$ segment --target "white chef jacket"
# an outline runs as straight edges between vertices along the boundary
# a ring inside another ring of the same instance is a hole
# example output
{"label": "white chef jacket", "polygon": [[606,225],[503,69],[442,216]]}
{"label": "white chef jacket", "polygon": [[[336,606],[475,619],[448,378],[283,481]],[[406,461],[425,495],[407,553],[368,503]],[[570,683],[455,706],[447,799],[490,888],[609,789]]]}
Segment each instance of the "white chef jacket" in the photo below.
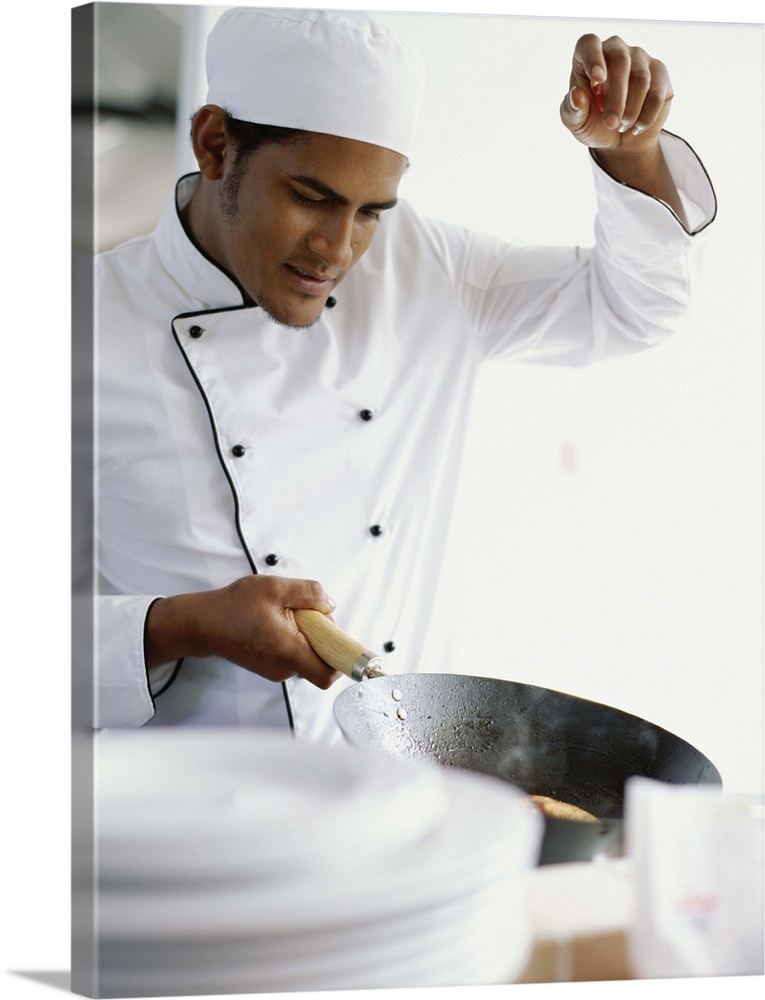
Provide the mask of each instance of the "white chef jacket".
{"label": "white chef jacket", "polygon": [[490,236],[424,220],[404,201],[384,216],[368,251],[334,293],[335,302],[310,329],[287,329],[244,301],[239,286],[189,240],[177,213],[196,182],[196,174],[182,179],[152,235],[133,240],[99,257],[96,264],[97,558],[101,597],[97,599],[96,727],[158,725],[292,726],[298,738],[331,741],[340,736],[331,709],[345,678],[325,692],[296,677],[278,685],[217,657],[182,660],[146,674],[143,641],[146,612],[156,597],[220,587],[252,572],[319,580],[336,602],[335,622],[384,657],[386,673],[418,670],[447,534],[471,399],[479,367],[492,357],[578,367],[657,344],[668,336],[689,299],[687,251],[717,210],[714,193],[699,159],[683,140],[664,132],[661,140],[690,221],[688,233],[666,205],[615,181],[592,160],[598,207],[595,248],[541,248],[506,244]]}

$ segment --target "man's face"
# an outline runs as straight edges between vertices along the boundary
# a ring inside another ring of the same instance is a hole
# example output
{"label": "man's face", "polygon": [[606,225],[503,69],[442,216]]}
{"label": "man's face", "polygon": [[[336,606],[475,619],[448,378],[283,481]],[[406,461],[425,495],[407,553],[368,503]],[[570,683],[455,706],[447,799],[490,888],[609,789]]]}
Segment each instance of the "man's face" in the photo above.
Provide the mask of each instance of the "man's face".
{"label": "man's face", "polygon": [[381,216],[395,204],[398,186],[408,164],[404,156],[382,147],[314,132],[283,145],[268,143],[249,155],[241,165],[228,158],[219,185],[215,228],[205,249],[241,284],[247,295],[278,322],[288,326],[306,327],[318,319],[330,294],[367,249],[381,221]]}

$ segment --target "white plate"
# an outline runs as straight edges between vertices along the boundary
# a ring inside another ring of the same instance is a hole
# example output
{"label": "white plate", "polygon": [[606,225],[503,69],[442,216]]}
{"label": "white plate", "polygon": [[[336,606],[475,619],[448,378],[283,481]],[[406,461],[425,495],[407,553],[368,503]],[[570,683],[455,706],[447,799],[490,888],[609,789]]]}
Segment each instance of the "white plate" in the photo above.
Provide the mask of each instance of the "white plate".
{"label": "white plate", "polygon": [[103,870],[111,878],[154,882],[157,878],[218,879],[227,872],[240,875],[248,860],[258,868],[291,864],[342,863],[346,856],[360,849],[366,853],[403,847],[442,822],[446,806],[442,788],[421,768],[392,768],[380,754],[363,754],[346,747],[306,746],[281,733],[205,729],[103,733],[98,739],[96,759],[97,832]]}
{"label": "white plate", "polygon": [[534,865],[542,833],[541,818],[519,791],[494,779],[349,748],[307,747],[273,734],[199,730],[107,735],[99,741],[99,939],[102,989],[115,996],[452,985],[510,981],[525,958],[531,941],[524,872]]}

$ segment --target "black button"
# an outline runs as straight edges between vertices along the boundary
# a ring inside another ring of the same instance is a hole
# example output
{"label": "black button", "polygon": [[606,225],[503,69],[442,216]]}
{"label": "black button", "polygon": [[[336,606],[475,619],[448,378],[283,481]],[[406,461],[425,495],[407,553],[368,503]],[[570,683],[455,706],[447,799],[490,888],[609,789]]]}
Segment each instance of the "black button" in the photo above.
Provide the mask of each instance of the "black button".
{"label": "black button", "polygon": [[390,653],[394,651],[396,647],[394,641],[388,641],[384,643],[383,649],[386,653]]}
{"label": "black button", "polygon": [[373,418],[373,412],[369,409],[364,409],[359,412],[359,417],[364,421],[371,421]]}
{"label": "black button", "polygon": [[265,560],[266,564],[270,566],[274,566],[278,564],[279,560],[278,556],[272,553],[267,556]]}
{"label": "black button", "polygon": [[376,537],[382,535],[383,531],[382,527],[379,525],[374,525],[369,528],[371,534]]}
{"label": "black button", "polygon": [[197,339],[201,337],[204,332],[203,328],[197,325],[192,325],[189,330],[189,334],[192,338]]}
{"label": "black button", "polygon": [[244,446],[240,444],[233,446],[232,453],[236,458],[244,456],[246,450]]}
{"label": "black button", "polygon": [[326,307],[329,308],[334,308],[336,304],[336,300],[333,296],[329,296],[326,301]]}

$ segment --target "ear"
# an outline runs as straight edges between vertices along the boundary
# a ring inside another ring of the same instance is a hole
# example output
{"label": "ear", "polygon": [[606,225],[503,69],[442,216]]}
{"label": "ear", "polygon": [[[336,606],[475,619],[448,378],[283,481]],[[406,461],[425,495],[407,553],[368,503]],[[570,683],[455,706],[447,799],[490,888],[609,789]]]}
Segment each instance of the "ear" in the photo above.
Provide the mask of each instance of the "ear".
{"label": "ear", "polygon": [[233,152],[233,145],[226,126],[226,115],[222,108],[215,105],[203,105],[194,116],[191,130],[192,148],[201,172],[207,179],[216,180],[222,176],[226,160]]}

